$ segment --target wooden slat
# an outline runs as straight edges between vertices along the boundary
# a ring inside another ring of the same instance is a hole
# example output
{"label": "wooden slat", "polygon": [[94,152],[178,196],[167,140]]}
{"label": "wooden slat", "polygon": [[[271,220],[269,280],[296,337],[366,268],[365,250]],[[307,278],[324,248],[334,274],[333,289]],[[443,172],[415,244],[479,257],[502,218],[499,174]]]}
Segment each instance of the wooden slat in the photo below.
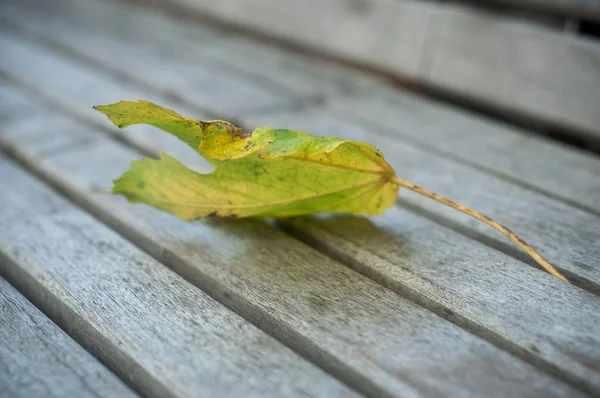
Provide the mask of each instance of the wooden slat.
{"label": "wooden slat", "polygon": [[442,4],[432,20],[430,34],[435,37],[429,50],[427,65],[421,72],[420,79],[435,86],[466,95],[476,101],[502,109],[507,112],[528,115],[547,121],[563,129],[576,129],[597,141],[600,136],[600,115],[597,111],[600,97],[600,41],[567,34],[536,26],[525,21],[518,21],[462,6]]}
{"label": "wooden slat", "polygon": [[[314,61],[298,55],[292,56],[284,52],[269,51],[269,46],[260,45],[245,39],[231,40],[224,32],[175,23],[148,12],[139,13],[134,10],[107,2],[62,0],[52,5],[34,0],[14,3],[8,2],[3,7],[3,15],[13,21],[12,16],[18,15],[33,24],[45,36],[50,32],[56,37],[67,40],[80,49],[86,49],[93,43],[93,51],[84,51],[85,55],[97,60],[112,59],[105,67],[119,70],[125,65],[136,69],[136,79],[143,83],[160,87],[176,99],[185,93],[194,98],[192,105],[219,114],[232,112],[236,113],[286,104],[292,96],[310,99],[318,99],[320,95],[356,92],[361,88],[377,84],[377,80],[351,69]],[[267,79],[264,72],[265,64],[272,70],[277,70],[277,79]],[[162,54],[158,59],[148,60],[155,55],[149,49]],[[136,44],[135,49],[123,42],[123,38]],[[181,44],[174,48],[172,40],[180,40]],[[226,55],[221,48],[232,48]],[[234,91],[238,92],[237,97],[229,94]]]}
{"label": "wooden slat", "polygon": [[30,302],[18,292],[5,280],[0,278],[0,396],[16,398],[77,397],[87,398],[92,397],[132,397],[137,396],[120,380],[80,346]]}
{"label": "wooden slat", "polygon": [[[179,65],[189,65],[192,69],[201,59],[201,65],[227,71],[250,79],[257,84],[281,94],[303,95],[308,98],[326,94],[347,94],[378,83],[378,79],[350,68],[305,56],[297,52],[289,51],[258,42],[239,34],[232,34],[179,19],[169,18],[146,7],[129,7],[119,2],[100,2],[93,0],[60,0],[50,3],[38,0],[5,2],[4,13],[5,17],[18,16],[24,18],[43,32],[51,32],[53,36],[81,49],[89,47],[90,41],[94,43],[94,51],[85,51],[86,55],[96,59],[112,59],[111,65],[115,67],[132,62],[128,60],[128,52],[122,53],[123,41],[145,48],[152,48]],[[25,13],[18,11],[27,6]],[[144,73],[145,67],[141,67],[139,72]],[[150,81],[156,78],[151,74]]]}
{"label": "wooden slat", "polygon": [[[278,125],[326,135],[339,135],[371,142],[398,154],[389,159],[400,175],[482,211],[515,229],[579,284],[594,292],[600,292],[600,276],[597,271],[599,254],[594,242],[600,238],[597,216],[508,183],[499,178],[476,170],[489,156],[472,155],[474,159],[480,158],[479,164],[465,166],[463,160],[456,162],[450,156],[440,157],[438,148],[430,150],[433,145],[428,142],[428,148],[421,148],[399,142],[397,139],[373,136],[377,129],[348,121],[343,117],[320,115],[318,111],[302,112],[269,112],[263,117],[241,118],[235,113],[230,114],[232,118],[245,121],[250,125]],[[2,40],[0,66],[40,90],[68,97],[81,104],[70,106],[73,110],[87,107],[106,98],[109,103],[129,96],[111,89],[115,83],[107,83],[91,71],[79,67],[49,51],[18,39],[4,36]],[[475,223],[455,211],[411,195],[404,195],[406,202],[452,222],[457,227],[507,251],[520,254],[511,243],[481,223]],[[558,185],[563,192],[572,177],[569,172],[572,165],[568,163],[562,165],[566,171]],[[67,74],[80,83],[72,88],[63,84],[60,79],[49,77]],[[591,170],[583,170],[582,177],[596,174],[594,165],[575,155],[576,162],[583,162]],[[520,154],[523,167],[532,167],[526,150]],[[124,63],[120,72],[135,76],[136,69]],[[554,192],[558,190],[556,180],[553,184],[551,173],[546,173],[546,186],[553,186]],[[418,114],[421,105],[415,104],[407,112]],[[584,180],[576,183],[580,192],[586,189]],[[511,151],[507,149],[503,156],[510,160]],[[463,159],[469,158],[469,150],[463,150]],[[43,74],[35,65],[45,64]],[[94,114],[95,118],[107,123],[100,114]],[[581,236],[581,239],[564,239],[574,235]],[[416,125],[414,134],[419,135],[420,126]],[[553,157],[562,158],[559,153],[553,152]],[[88,107],[84,114],[93,113]],[[429,159],[425,167],[422,159]],[[590,185],[594,193],[595,182]],[[573,201],[574,195],[566,194]],[[88,87],[84,91],[77,87]],[[490,145],[488,140],[483,146]],[[512,172],[519,173],[520,168]],[[506,144],[501,141],[498,146]]]}
{"label": "wooden slat", "polygon": [[[143,46],[125,46],[117,40],[103,40],[102,36],[95,36],[90,40],[89,35],[85,37],[79,37],[77,33],[60,30],[61,25],[52,20],[48,31],[64,32],[75,41],[84,46],[92,46],[97,49],[105,60],[111,59],[110,64],[118,65],[119,59],[123,58],[127,60],[130,66],[136,70],[136,79],[145,84],[161,87],[175,98],[185,93],[194,98],[193,105],[203,109],[208,108],[214,111],[222,113],[230,111],[241,112],[282,104],[290,99],[284,92],[274,90],[243,76],[210,63],[197,64],[176,62],[173,61],[168,49],[164,49],[160,57],[156,57],[154,53],[150,52]],[[3,15],[8,16],[11,9],[10,4],[3,4]],[[33,11],[38,8],[39,2],[31,2],[28,8]],[[39,69],[36,73],[41,77],[52,78]],[[23,66],[35,71],[35,65]],[[238,96],[231,96],[230,92],[237,92]],[[204,40],[213,40],[211,35]],[[23,2],[23,6],[27,7],[27,2]],[[84,92],[86,87],[79,87]],[[31,15],[40,15],[33,12]]]}
{"label": "wooden slat", "polygon": [[[486,324],[486,328],[490,330],[485,330],[479,329],[478,331],[488,337],[497,334],[504,336],[503,344],[510,349],[526,357],[530,358],[535,357],[535,361],[540,361],[546,364],[545,367],[550,365],[546,361],[555,361],[553,366],[559,363],[562,363],[561,371],[567,371],[566,377],[574,379],[573,381],[580,385],[584,385],[592,389],[597,388],[592,384],[591,386],[589,380],[590,373],[584,365],[580,362],[572,363],[573,359],[568,355],[560,354],[557,355],[556,351],[553,347],[554,342],[545,346],[542,352],[543,360],[541,360],[537,351],[537,343],[529,341],[527,336],[534,334],[541,333],[539,324],[536,321],[529,325],[520,325],[513,324],[510,330],[512,334],[500,327],[503,322],[508,322],[508,319],[503,319],[496,324],[492,323]],[[422,159],[426,157],[415,149],[397,143],[390,140],[380,146],[396,153],[398,157],[392,157],[392,159],[409,160],[418,160],[422,167]],[[515,276],[508,285],[510,293],[517,288],[513,285],[518,284],[518,279],[520,278],[526,281],[532,279],[537,275],[542,278],[546,278],[547,276],[533,270],[528,269],[527,267],[517,262],[512,262],[511,271]],[[303,120],[307,123],[318,123],[323,120],[313,113],[300,113],[296,115],[297,119],[293,119],[294,114],[280,113],[279,115],[288,123],[296,123],[296,120]],[[368,134],[368,131],[349,124],[344,125],[341,121],[336,121],[336,126],[328,126],[328,135],[337,128],[342,127],[343,132],[342,135],[347,134],[355,134],[358,130],[362,134]],[[544,285],[535,288],[539,289],[536,297],[544,297],[545,301],[547,296],[553,294],[557,281],[551,278],[550,285]],[[482,301],[478,304],[479,308],[485,307],[490,301],[501,300],[503,294],[499,294],[492,299],[483,296]],[[443,299],[438,299],[437,304],[432,304],[430,308],[435,308],[435,306],[444,306],[448,303],[453,303],[451,296],[442,296],[442,298],[447,299],[446,303],[439,303]],[[567,322],[576,323],[575,320],[568,321],[561,317],[572,315],[574,310],[568,310],[563,315],[562,311],[556,319],[563,319],[563,321],[556,322]],[[524,206],[531,206],[534,201],[527,197],[525,192],[525,197],[520,199]],[[536,306],[536,301],[532,301],[529,305],[534,307],[526,307],[525,311],[535,312],[539,310]],[[449,165],[444,164],[439,170],[447,168],[451,169],[462,166],[447,162]],[[451,234],[451,238],[447,238],[447,240],[457,239],[455,240],[470,242],[456,234]],[[269,115],[270,121],[273,123],[278,124],[277,120],[278,114],[273,113]],[[462,321],[467,322],[470,318],[470,312],[463,312],[459,315],[463,316]],[[505,263],[506,259],[500,256],[496,263],[491,263],[499,266]],[[495,280],[495,273],[488,269],[487,272],[487,278]],[[513,190],[518,188],[505,183],[502,187],[505,190]],[[587,352],[588,346],[583,345],[577,348],[578,352]],[[574,299],[572,305],[579,310],[579,299]],[[82,102],[89,102],[90,98],[86,100],[84,96],[77,96],[78,100]],[[597,273],[592,269],[587,272],[592,277],[597,277]],[[477,322],[473,323],[472,321],[468,323],[472,326],[471,327],[477,330]],[[552,201],[552,206],[561,206],[566,207],[558,202]],[[460,245],[461,252],[469,251],[475,249],[467,249]],[[463,272],[467,273],[471,265],[466,264]],[[477,183],[481,186],[488,182],[489,177],[485,177],[485,183],[481,182]],[[514,196],[518,199],[523,191],[522,189]],[[464,173],[473,174],[473,170],[467,169]],[[476,319],[483,321],[487,319],[480,314],[481,318]],[[574,368],[579,374],[575,376],[572,372]],[[472,310],[470,307],[468,311],[479,309],[475,305]],[[164,149],[166,147],[158,146],[156,150]],[[41,81],[38,83],[48,86],[46,82]],[[508,307],[515,311],[519,310],[519,308]],[[460,308],[455,308],[450,307],[451,312]],[[69,94],[63,90],[61,94],[66,95]],[[35,62],[38,64],[44,63],[40,60]],[[516,337],[520,338],[517,342],[513,341]],[[438,282],[444,287],[444,281]],[[535,345],[536,349],[531,348],[531,344]],[[430,225],[429,229],[437,228]],[[58,87],[53,91],[60,91]],[[402,167],[398,167],[399,170],[405,169]],[[472,244],[474,243],[464,243],[464,245]],[[5,44],[3,48],[9,48]],[[314,132],[314,129],[307,129]],[[443,253],[439,255],[443,258]],[[84,113],[83,109],[79,112]],[[441,253],[436,250],[435,253]],[[504,315],[508,317],[509,313]],[[57,70],[54,74],[58,74]],[[519,270],[523,270],[524,274]],[[591,351],[592,355],[595,351]],[[173,147],[172,151],[176,150]],[[419,294],[415,296],[420,296],[420,292]],[[569,365],[564,364],[569,363]]]}
{"label": "wooden slat", "polygon": [[428,38],[429,20],[435,12],[435,7],[420,1],[386,0],[351,2],[340,0],[306,0],[302,2],[257,0],[231,0],[215,2],[208,0],[156,0],[155,3],[165,3],[169,7],[182,7],[207,19],[221,20],[234,25],[248,28],[297,43],[311,46],[331,54],[363,59],[365,63],[373,65],[399,65],[403,73],[413,76],[419,73],[424,44]]}
{"label": "wooden slat", "polygon": [[[356,395],[346,387],[215,301],[136,248],[117,234],[68,202],[0,156],[0,184],[11,187],[0,196],[0,242],[1,270],[88,349],[104,361],[118,374],[144,395],[157,397],[194,396],[298,396],[347,397]],[[24,398],[30,390],[40,396],[91,396],[95,392],[102,396],[129,396],[96,366],[87,363],[90,359],[64,342],[45,352],[40,329],[32,328],[33,319],[24,324],[31,315],[9,306],[5,309],[16,318],[3,326],[3,343],[13,343],[8,354],[17,364],[5,362],[0,377],[8,376],[11,380],[7,386],[11,392],[22,385]],[[39,141],[26,141],[38,150],[53,140],[50,135]],[[32,374],[17,372],[27,366]]]}
{"label": "wooden slat", "polygon": [[[105,221],[191,281],[273,334],[296,350],[303,353],[362,391],[377,396],[410,396],[414,395],[475,396],[570,396],[578,393],[501,350],[404,299],[390,291],[261,222],[233,220],[209,223],[187,223],[148,207],[127,205],[121,198],[104,194],[113,179],[140,155],[85,127],[60,130],[60,134],[77,138],[87,136],[96,138],[87,145],[58,150],[42,160],[29,150],[32,142],[22,139],[26,132],[10,133],[10,126],[3,126],[2,146]],[[44,126],[53,124],[56,117],[45,120]],[[582,316],[591,316],[584,306]],[[41,127],[31,131],[45,130]]]}
{"label": "wooden slat", "polygon": [[578,17],[585,20],[600,21],[600,3],[596,0],[486,0],[486,2],[493,4],[502,4],[524,9],[572,17]]}
{"label": "wooden slat", "polygon": [[169,7],[179,7],[202,16],[253,29],[281,39],[338,55],[352,61],[382,69],[432,85],[502,110],[533,118],[563,129],[573,130],[583,137],[596,142],[600,139],[600,116],[596,111],[600,98],[600,80],[597,66],[600,59],[600,45],[598,41],[570,35],[508,17],[496,15],[453,3],[440,4],[413,0],[368,0],[357,3],[334,0],[306,2],[275,2],[263,0],[232,0],[215,2],[210,0],[163,0]]}

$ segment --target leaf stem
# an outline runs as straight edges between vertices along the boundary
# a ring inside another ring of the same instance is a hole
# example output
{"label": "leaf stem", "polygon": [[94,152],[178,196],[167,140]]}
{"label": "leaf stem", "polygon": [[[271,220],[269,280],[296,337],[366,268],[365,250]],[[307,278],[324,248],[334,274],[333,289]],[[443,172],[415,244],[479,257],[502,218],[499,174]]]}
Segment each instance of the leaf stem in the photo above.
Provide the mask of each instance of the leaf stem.
{"label": "leaf stem", "polygon": [[435,193],[398,177],[392,177],[391,180],[399,185],[438,202],[457,210],[474,218],[488,225],[503,234],[524,250],[530,256],[544,269],[549,273],[565,282],[569,282],[566,277],[559,272],[533,248],[516,234],[496,221],[481,213],[441,195]]}

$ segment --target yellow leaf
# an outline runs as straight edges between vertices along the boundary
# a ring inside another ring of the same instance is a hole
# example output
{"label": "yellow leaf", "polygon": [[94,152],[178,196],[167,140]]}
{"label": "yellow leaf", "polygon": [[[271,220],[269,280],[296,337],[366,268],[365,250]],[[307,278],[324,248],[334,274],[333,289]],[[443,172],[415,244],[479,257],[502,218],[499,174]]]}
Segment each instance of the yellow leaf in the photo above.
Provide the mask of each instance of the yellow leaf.
{"label": "yellow leaf", "polygon": [[220,120],[204,121],[182,116],[175,112],[147,101],[122,101],[115,104],[93,107],[106,115],[120,128],[136,124],[148,124],[159,128],[175,136],[193,148],[216,169],[211,173],[203,174],[190,170],[168,155],[161,154],[161,160],[145,159],[133,162],[132,167],[114,182],[113,193],[124,195],[131,202],[142,202],[187,220],[210,216],[233,217],[283,217],[322,212],[338,212],[373,215],[379,215],[395,203],[400,185],[404,187],[460,211],[485,223],[505,235],[523,249],[548,272],[563,280],[568,280],[521,238],[501,224],[474,210],[398,177],[379,150],[365,143],[331,137],[317,137],[299,131],[262,127],[246,134],[232,123]]}
{"label": "yellow leaf", "polygon": [[146,101],[132,102],[122,101],[116,104],[96,107],[120,127],[143,123],[158,127],[174,135],[195,149],[217,168],[211,173],[203,174],[192,171],[164,153],[160,160],[146,159],[132,163],[132,168],[116,181],[112,191],[123,195],[133,202],[143,202],[187,220],[210,216],[243,217],[255,216],[266,217],[281,217],[322,212],[340,212],[376,215],[393,205],[397,197],[398,185],[393,179],[395,173],[378,150],[368,144],[330,137],[318,137],[297,131],[262,127],[249,134],[226,121],[204,121],[188,118]]}

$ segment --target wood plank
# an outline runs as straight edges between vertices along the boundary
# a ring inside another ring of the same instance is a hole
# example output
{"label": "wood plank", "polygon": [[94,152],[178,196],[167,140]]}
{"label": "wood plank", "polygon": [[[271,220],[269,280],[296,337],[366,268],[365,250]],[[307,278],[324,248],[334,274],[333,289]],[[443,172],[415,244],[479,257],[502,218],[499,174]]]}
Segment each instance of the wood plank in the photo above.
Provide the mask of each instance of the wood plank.
{"label": "wood plank", "polygon": [[[89,215],[78,209],[50,189],[0,156],[0,184],[12,187],[0,196],[0,266],[2,273],[6,275],[66,330],[137,390],[147,396],[160,397],[219,396],[228,397],[243,396],[258,397],[275,396],[353,397],[358,395],[194,287]],[[60,393],[55,396],[75,396],[78,388],[89,395],[97,390],[103,396],[128,396],[95,367],[86,365],[85,354],[77,361],[71,359],[72,354],[57,347],[47,354],[55,365],[51,371],[42,364],[44,352],[37,353],[41,340],[34,344],[35,329],[15,331],[19,324],[3,326],[7,336],[22,340],[23,352],[14,351],[9,355],[39,355],[40,364],[21,363],[39,375],[38,384],[24,385],[24,393],[45,387],[42,394],[52,391],[50,383],[66,377],[67,369],[76,384],[53,387]],[[34,376],[11,374],[13,380],[7,387],[16,387]],[[16,365],[5,363],[11,373]],[[91,372],[98,372],[95,381]],[[88,378],[90,386],[83,385]]]}
{"label": "wood plank", "polygon": [[420,79],[429,84],[467,96],[480,103],[501,109],[508,113],[527,115],[549,122],[561,129],[573,129],[579,131],[590,139],[600,139],[600,115],[597,111],[600,97],[600,41],[556,31],[526,22],[454,4],[442,4],[432,20],[430,34],[437,39],[432,40],[428,55],[428,65],[421,70]]}
{"label": "wood plank", "polygon": [[596,0],[485,0],[489,3],[494,3],[512,6],[529,10],[566,16],[569,17],[578,17],[585,20],[600,21],[600,3]]}
{"label": "wood plank", "polygon": [[[107,118],[92,109],[92,105],[112,103],[121,99],[135,100],[140,98],[159,103],[164,100],[165,94],[159,95],[156,91],[130,84],[118,78],[108,78],[89,69],[84,66],[71,63],[47,50],[40,48],[18,38],[3,35],[0,39],[0,68],[14,76],[27,77],[27,81],[41,90],[48,89],[59,94],[55,104],[77,112],[95,124],[118,135],[124,135]],[[28,124],[35,125],[53,110],[47,110],[26,118],[19,118],[19,113],[24,109],[6,93],[1,102],[3,109],[1,114],[15,118],[24,125],[19,127],[26,128]],[[169,141],[173,137],[148,134],[147,130],[134,127],[127,138],[134,141],[140,147],[152,148],[152,142],[165,140]],[[203,119],[212,119],[216,114],[209,112],[204,112],[193,105],[185,105],[170,98],[169,102],[182,114],[188,114]],[[188,156],[194,152],[190,150],[186,159],[199,161],[197,156]],[[38,68],[35,62],[42,62],[45,68]],[[55,145],[63,145],[58,141]],[[4,32],[1,27],[0,32]]]}
{"label": "wood plank", "polygon": [[171,7],[180,7],[208,19],[222,21],[237,26],[241,26],[296,43],[316,48],[327,53],[353,58],[360,58],[368,65],[398,65],[404,73],[412,76],[418,74],[424,44],[427,39],[430,18],[435,11],[435,7],[419,1],[387,0],[352,2],[341,0],[308,0],[301,3],[293,2],[274,2],[263,0],[231,0],[216,2],[205,0],[158,0],[154,3],[165,3]]}
{"label": "wood plank", "polygon": [[[117,2],[100,2],[93,0],[59,0],[51,3],[35,0],[5,2],[4,13],[5,17],[17,17],[36,27],[36,32],[52,32],[52,36],[76,48],[87,56],[102,61],[110,58],[113,68],[137,63],[128,59],[128,51],[122,52],[123,42],[160,52],[179,65],[202,65],[232,72],[237,75],[245,77],[277,93],[290,94],[316,98],[320,95],[345,94],[356,92],[363,88],[378,84],[378,79],[350,68],[256,41],[244,36],[166,16],[151,8],[134,6]],[[94,50],[89,49],[89,42],[95,42]]]}
{"label": "wood plank", "polygon": [[337,55],[354,62],[384,70],[440,88],[509,113],[514,113],[541,121],[557,128],[571,130],[579,136],[597,143],[600,138],[600,118],[595,105],[600,103],[600,80],[597,66],[600,61],[600,45],[598,41],[574,36],[506,16],[500,16],[455,3],[433,3],[411,0],[369,0],[358,3],[330,0],[307,3],[274,2],[263,0],[232,0],[216,2],[208,0],[162,0],[166,4],[206,18],[215,19],[261,32],[283,40]]}
{"label": "wood plank", "polygon": [[[594,292],[600,292],[600,277],[596,271],[599,257],[598,250],[594,243],[598,238],[597,217],[524,189],[439,156],[439,152],[403,144],[382,137],[380,147],[385,148],[390,147],[404,155],[393,157],[393,164],[402,176],[470,205],[504,222],[521,233],[525,234],[525,238],[537,247],[579,284]],[[106,83],[105,79],[46,50],[18,39],[2,36],[0,66],[40,89],[71,98],[71,110],[83,109],[72,100],[86,105],[83,114],[92,114],[95,119],[102,119],[102,115],[97,114],[87,107],[105,98],[108,103],[123,98],[139,98],[138,94],[126,95],[122,84]],[[339,117],[320,116],[314,112],[305,113],[283,112],[277,116],[270,113],[263,118],[244,119],[250,125],[265,124],[299,128],[310,132],[339,135],[376,142],[369,129],[346,121]],[[480,225],[450,209],[446,209],[406,194],[406,202],[442,217],[471,234],[475,233],[490,243],[512,253],[519,253],[512,244],[484,225]],[[67,74],[78,83],[73,88],[50,76]],[[423,168],[423,158],[432,158],[428,168]],[[584,238],[565,240],[565,236],[574,234]],[[43,73],[32,65],[45,65]],[[571,178],[567,174],[560,183],[564,184]],[[187,158],[196,158],[192,151],[188,151]],[[472,181],[453,185],[452,181]],[[146,142],[143,134],[137,142]],[[128,74],[134,74],[134,70],[127,70]],[[177,110],[186,114],[178,105]],[[112,86],[120,86],[117,92]],[[151,99],[161,96],[155,93]],[[187,114],[201,117],[193,112]],[[547,182],[553,177],[548,174]],[[21,65],[31,65],[29,69]],[[79,87],[89,87],[81,91]],[[590,175],[585,170],[583,176]],[[132,136],[140,133],[133,131]],[[468,192],[466,186],[472,187]]]}
{"label": "wood plank", "polygon": [[[233,111],[240,112],[277,105],[286,102],[290,99],[288,95],[280,90],[276,91],[248,78],[210,63],[197,64],[177,62],[170,57],[167,50],[163,49],[161,54],[157,58],[155,52],[150,51],[144,46],[127,46],[117,40],[94,36],[91,40],[89,36],[80,38],[77,33],[67,31],[66,34],[73,39],[80,39],[79,43],[89,48],[91,42],[105,61],[110,59],[109,65],[118,65],[119,60],[126,60],[129,66],[136,71],[136,80],[140,81],[142,85],[158,86],[175,98],[185,93],[194,98],[193,105],[201,109],[210,109],[214,112],[221,113]],[[7,16],[12,8],[8,4],[3,4],[3,15]],[[53,21],[49,32],[60,31],[57,27],[63,26]],[[39,3],[32,2],[29,9],[34,10]],[[45,71],[36,71],[40,77],[44,76]],[[23,66],[35,70],[35,65]],[[204,40],[213,40],[211,35]],[[85,86],[78,89],[85,91]],[[46,74],[44,78],[52,78]],[[238,95],[231,95],[234,91]]]}
{"label": "wood plank", "polygon": [[350,95],[333,99],[330,105],[341,118],[349,118],[351,122],[367,126],[376,134],[405,140],[434,153],[439,157],[450,158],[497,175],[514,183],[525,186],[596,214],[600,214],[600,160],[597,156],[537,136],[524,130],[520,130],[439,102],[428,100],[418,95],[389,88],[372,88],[354,96]]}
{"label": "wood plank", "polygon": [[20,398],[73,397],[135,397],[138,396],[95,358],[81,347],[6,281],[0,278],[0,395],[4,397]]}
{"label": "wood plank", "polygon": [[[61,134],[79,137],[86,135],[96,137],[93,144],[58,151],[41,159],[30,152],[24,132],[9,134],[10,126],[3,126],[2,145],[82,205],[192,282],[308,357],[365,393],[380,396],[498,396],[578,396],[576,392],[525,363],[390,291],[263,223],[253,220],[186,223],[169,215],[144,206],[129,206],[119,197],[105,195],[111,180],[140,155],[82,125],[78,130],[61,130]],[[592,317],[584,306],[579,308],[583,316]],[[43,124],[54,123],[52,117]]]}

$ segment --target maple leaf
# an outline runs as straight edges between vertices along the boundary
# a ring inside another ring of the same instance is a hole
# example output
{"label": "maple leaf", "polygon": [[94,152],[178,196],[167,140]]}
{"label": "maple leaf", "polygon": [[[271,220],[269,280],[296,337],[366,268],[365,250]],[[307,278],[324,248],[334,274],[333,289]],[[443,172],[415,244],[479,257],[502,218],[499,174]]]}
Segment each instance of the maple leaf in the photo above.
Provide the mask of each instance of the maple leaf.
{"label": "maple leaf", "polygon": [[510,230],[481,213],[398,177],[379,150],[366,143],[332,137],[320,137],[293,130],[261,127],[248,134],[228,121],[218,120],[206,121],[185,117],[171,110],[141,99],[135,102],[127,101],[93,107],[121,128],[136,124],[149,124],[170,133],[191,147],[216,169],[210,173],[204,174],[191,170],[167,154],[160,153],[160,159],[148,158],[132,162],[132,167],[114,182],[112,193],[124,195],[131,203],[141,202],[171,213],[185,220],[214,216],[239,218],[246,217],[287,217],[322,212],[338,212],[379,216],[396,202],[399,186],[404,187],[465,213],[495,228],[522,248],[551,274],[565,281],[565,277],[524,241]]}

